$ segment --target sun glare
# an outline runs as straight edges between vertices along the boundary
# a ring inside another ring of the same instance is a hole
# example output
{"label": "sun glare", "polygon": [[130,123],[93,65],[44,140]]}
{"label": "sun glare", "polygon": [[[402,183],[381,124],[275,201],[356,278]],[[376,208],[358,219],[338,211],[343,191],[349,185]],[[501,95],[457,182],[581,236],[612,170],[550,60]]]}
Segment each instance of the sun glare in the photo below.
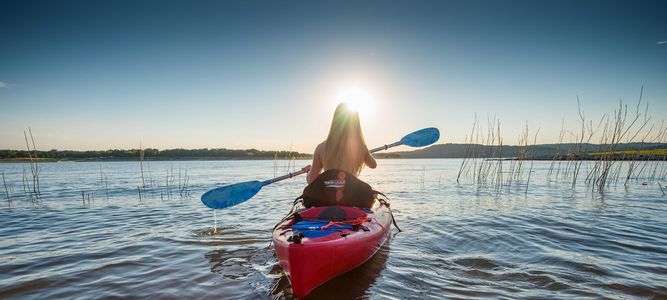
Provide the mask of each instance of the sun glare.
{"label": "sun glare", "polygon": [[373,102],[374,100],[371,93],[366,89],[362,87],[358,86],[350,86],[341,90],[337,95],[336,100],[338,103],[343,102],[347,103],[350,108],[355,110],[359,113],[361,118],[367,117],[372,111],[373,107]]}

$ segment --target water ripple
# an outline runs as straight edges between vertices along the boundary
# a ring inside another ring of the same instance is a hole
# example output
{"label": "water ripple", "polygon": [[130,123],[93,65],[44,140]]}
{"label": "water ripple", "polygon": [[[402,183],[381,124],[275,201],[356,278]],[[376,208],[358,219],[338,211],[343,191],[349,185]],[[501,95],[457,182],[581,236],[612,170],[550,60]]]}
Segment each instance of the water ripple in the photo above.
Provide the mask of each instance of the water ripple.
{"label": "water ripple", "polygon": [[[499,194],[495,189],[454,182],[459,160],[382,160],[380,169],[365,172],[364,178],[389,196],[401,233],[394,232],[389,242],[365,264],[315,290],[311,299],[510,299],[523,298],[556,299],[570,298],[585,299],[667,299],[667,200],[658,189],[651,186],[612,187],[603,194],[592,193],[583,183],[572,191],[569,182],[547,181],[544,177],[549,163],[536,162],[529,192],[522,183]],[[271,229],[289,208],[291,200],[303,190],[303,179],[297,179],[267,187],[250,201],[218,212],[218,227],[213,229],[212,211],[201,206],[198,196],[211,187],[232,182],[273,177],[273,161],[230,162],[173,162],[173,168],[187,168],[190,176],[190,195],[181,196],[159,185],[143,194],[140,202],[137,188],[141,183],[135,163],[101,163],[44,164],[43,204],[37,205],[17,194],[13,208],[0,208],[0,298],[85,298],[170,298],[291,299],[290,286],[269,245]],[[3,164],[2,168],[14,190],[20,190],[21,164]],[[172,162],[149,162],[153,174],[164,176]],[[100,165],[111,181],[106,191],[99,187]],[[90,203],[82,201],[81,191],[95,198]]]}

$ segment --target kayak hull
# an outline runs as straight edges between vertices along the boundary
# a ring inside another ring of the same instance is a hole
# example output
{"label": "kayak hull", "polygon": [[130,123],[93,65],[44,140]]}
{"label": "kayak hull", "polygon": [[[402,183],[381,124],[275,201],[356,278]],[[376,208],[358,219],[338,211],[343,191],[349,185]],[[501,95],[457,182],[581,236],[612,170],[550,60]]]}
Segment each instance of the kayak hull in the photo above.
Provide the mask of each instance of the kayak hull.
{"label": "kayak hull", "polygon": [[[348,207],[334,207],[344,210],[347,216],[348,220],[366,216],[366,221],[361,224],[364,228],[363,230],[344,230],[321,237],[312,238],[304,237],[298,244],[288,238],[292,235],[291,225],[296,221],[287,220],[277,226],[273,233],[273,241],[277,258],[291,284],[293,296],[303,297],[322,284],[361,265],[375,254],[387,240],[392,220],[390,208],[383,203],[377,202],[370,210]],[[310,216],[316,216],[329,207],[317,207],[300,211],[299,215]]]}

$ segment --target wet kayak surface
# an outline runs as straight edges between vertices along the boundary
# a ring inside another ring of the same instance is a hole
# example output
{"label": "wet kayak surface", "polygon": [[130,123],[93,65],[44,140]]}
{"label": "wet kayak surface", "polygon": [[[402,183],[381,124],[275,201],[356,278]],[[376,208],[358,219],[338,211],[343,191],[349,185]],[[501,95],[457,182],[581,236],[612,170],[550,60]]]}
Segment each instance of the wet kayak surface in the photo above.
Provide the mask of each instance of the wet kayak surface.
{"label": "wet kayak surface", "polygon": [[[393,229],[388,241],[368,262],[313,291],[308,297],[317,299],[382,298],[494,298],[615,298],[634,299],[667,298],[667,198],[657,185],[666,181],[631,180],[625,187],[622,180],[603,193],[594,192],[583,180],[573,189],[570,179],[546,178],[550,162],[535,162],[527,191],[525,179],[499,192],[493,187],[478,186],[468,182],[455,183],[461,159],[407,160],[379,160],[378,170],[364,170],[361,178],[388,196],[401,233]],[[198,197],[211,188],[240,181],[269,179],[286,171],[284,161],[184,161],[144,163],[144,180],[138,162],[41,163],[41,199],[35,203],[23,190],[23,164],[1,163],[12,201],[11,208],[2,190],[0,214],[0,298],[85,298],[119,297],[126,298],[292,298],[290,287],[270,246],[272,228],[282,218],[305,185],[304,176],[265,187],[255,197],[240,205],[217,211],[218,223],[214,230],[213,212],[202,205]],[[309,162],[297,161],[296,167]]]}

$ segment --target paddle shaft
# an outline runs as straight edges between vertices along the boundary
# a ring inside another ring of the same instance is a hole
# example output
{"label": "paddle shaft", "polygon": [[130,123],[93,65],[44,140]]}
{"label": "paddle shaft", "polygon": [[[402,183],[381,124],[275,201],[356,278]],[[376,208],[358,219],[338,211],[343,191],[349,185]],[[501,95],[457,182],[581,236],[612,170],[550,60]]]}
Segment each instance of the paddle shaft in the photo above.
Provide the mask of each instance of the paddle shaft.
{"label": "paddle shaft", "polygon": [[373,153],[380,151],[385,150],[386,150],[389,148],[390,148],[401,145],[403,143],[399,142],[401,141],[390,144],[386,144],[383,146],[372,149],[368,152]]}
{"label": "paddle shaft", "polygon": [[[266,185],[287,179],[309,172],[304,170],[300,170],[300,171],[288,173],[288,174],[271,179],[264,182],[264,185]],[[386,144],[383,146],[379,147],[369,150],[370,153],[374,153],[379,151],[386,150],[393,147],[401,145],[401,141],[390,144]]]}

